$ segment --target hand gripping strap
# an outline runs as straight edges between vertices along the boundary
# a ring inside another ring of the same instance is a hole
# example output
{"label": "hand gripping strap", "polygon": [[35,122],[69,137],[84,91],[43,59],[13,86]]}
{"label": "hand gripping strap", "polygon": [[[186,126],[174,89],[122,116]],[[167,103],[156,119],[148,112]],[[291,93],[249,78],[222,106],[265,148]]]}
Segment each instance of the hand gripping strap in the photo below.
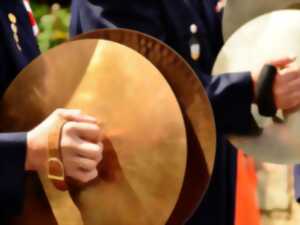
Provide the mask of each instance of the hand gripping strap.
{"label": "hand gripping strap", "polygon": [[61,159],[60,147],[61,139],[62,128],[66,122],[63,118],[59,118],[56,123],[52,130],[49,132],[48,137],[48,177],[52,182],[55,187],[59,190],[64,191],[68,189],[65,179],[65,174],[64,167],[63,163]]}
{"label": "hand gripping strap", "polygon": [[274,99],[273,90],[273,85],[277,72],[277,68],[272,65],[266,64],[263,68],[260,74],[255,90],[255,94],[257,102],[259,113],[263,116],[270,117],[274,117],[276,114],[277,110]]}

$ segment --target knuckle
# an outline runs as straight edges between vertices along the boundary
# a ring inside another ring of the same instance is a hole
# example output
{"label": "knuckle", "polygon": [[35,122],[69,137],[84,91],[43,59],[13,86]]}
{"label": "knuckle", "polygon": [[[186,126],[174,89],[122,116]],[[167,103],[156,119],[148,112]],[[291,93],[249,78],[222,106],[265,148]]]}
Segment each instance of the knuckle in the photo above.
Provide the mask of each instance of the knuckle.
{"label": "knuckle", "polygon": [[89,124],[87,125],[89,130],[92,132],[93,132],[94,135],[96,135],[100,133],[100,129],[98,125],[94,124]]}
{"label": "knuckle", "polygon": [[95,157],[94,157],[97,164],[102,160],[103,156],[103,155],[102,151],[99,151],[95,153]]}
{"label": "knuckle", "polygon": [[86,143],[81,143],[76,146],[76,151],[80,154],[86,155],[87,154],[91,154],[93,152],[90,147],[88,147]]}
{"label": "knuckle", "polygon": [[75,122],[69,121],[71,122],[67,122],[64,126],[63,129],[66,133],[73,132],[76,128],[77,124]]}
{"label": "knuckle", "polygon": [[98,126],[100,125],[94,124],[95,128],[95,132],[100,133],[101,132],[101,128]]}
{"label": "knuckle", "polygon": [[61,148],[62,152],[68,151],[69,152],[76,151],[76,150],[78,147],[78,145],[73,138],[72,139],[69,135],[65,134],[67,135],[62,135],[61,142]]}
{"label": "knuckle", "polygon": [[94,147],[93,146],[93,151],[98,154],[100,151],[101,153],[101,147],[97,144],[93,145]]}
{"label": "knuckle", "polygon": [[100,146],[97,144],[92,144],[89,146],[90,147],[84,150],[89,153],[91,155],[95,156],[95,157],[102,153],[102,149],[101,146]]}
{"label": "knuckle", "polygon": [[89,177],[83,175],[82,177],[81,175],[81,182],[86,183],[90,181]]}
{"label": "knuckle", "polygon": [[63,108],[59,108],[55,110],[54,113],[55,115],[62,116],[64,112],[64,109]]}
{"label": "knuckle", "polygon": [[90,128],[94,130],[98,130],[99,128],[99,126],[97,124],[93,123],[89,123]]}
{"label": "knuckle", "polygon": [[99,154],[97,158],[97,163],[100,163],[103,159],[103,154]]}
{"label": "knuckle", "polygon": [[87,162],[85,166],[86,168],[84,169],[93,170],[97,167],[97,162],[94,160],[89,161],[88,164]]}
{"label": "knuckle", "polygon": [[78,172],[78,173],[76,177],[77,180],[83,183],[87,183],[92,180],[94,179],[98,176],[98,172],[95,168],[93,171],[89,172]]}
{"label": "knuckle", "polygon": [[65,130],[70,130],[74,128],[74,123],[72,122],[67,122],[64,127]]}
{"label": "knuckle", "polygon": [[97,161],[93,161],[92,164],[92,169],[96,169],[98,164],[98,162]]}
{"label": "knuckle", "polygon": [[87,163],[85,167],[87,168],[83,168],[90,171],[95,169],[97,165],[96,162],[92,161],[93,162],[89,162],[88,165]]}
{"label": "knuckle", "polygon": [[72,146],[72,142],[71,140],[67,135],[63,134],[62,133],[61,142],[61,149],[68,148]]}
{"label": "knuckle", "polygon": [[86,148],[84,143],[81,142],[81,143],[76,144],[74,147],[75,151],[79,153],[81,153],[86,152]]}
{"label": "knuckle", "polygon": [[79,181],[83,183],[84,183],[88,182],[88,178],[85,173],[78,171],[78,172],[75,178]]}
{"label": "knuckle", "polygon": [[91,180],[96,178],[98,175],[98,171],[95,169],[92,174],[91,179]]}
{"label": "knuckle", "polygon": [[104,146],[103,142],[99,142],[98,145],[99,147],[99,151],[103,152],[104,148]]}
{"label": "knuckle", "polygon": [[97,147],[98,145],[98,150],[97,151],[99,155],[102,155],[104,151],[104,147],[103,143],[99,142],[101,143],[98,143]]}
{"label": "knuckle", "polygon": [[102,160],[103,156],[103,150],[102,150],[98,152],[97,157],[97,158],[99,161]]}
{"label": "knuckle", "polygon": [[103,157],[104,149],[104,147],[102,143],[99,147],[100,148],[99,151],[98,155],[99,157],[100,162],[101,161]]}
{"label": "knuckle", "polygon": [[89,172],[89,175],[88,173],[87,177],[89,181],[94,179],[98,176],[98,172],[95,168],[93,171]]}

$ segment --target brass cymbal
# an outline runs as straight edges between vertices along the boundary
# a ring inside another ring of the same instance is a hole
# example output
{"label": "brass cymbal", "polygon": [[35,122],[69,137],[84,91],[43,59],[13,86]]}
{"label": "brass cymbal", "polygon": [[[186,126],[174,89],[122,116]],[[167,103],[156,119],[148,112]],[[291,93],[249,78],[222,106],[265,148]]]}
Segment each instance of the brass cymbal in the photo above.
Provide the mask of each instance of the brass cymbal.
{"label": "brass cymbal", "polygon": [[227,2],[224,10],[223,21],[223,36],[225,41],[240,27],[247,22],[259,16],[276,10],[287,9],[300,9],[300,0],[255,0],[257,1],[251,0],[245,0],[241,1],[237,0],[227,0]]}
{"label": "brass cymbal", "polygon": [[[259,68],[265,63],[271,60],[292,55],[298,56],[296,62],[299,66],[300,60],[300,26],[300,10],[281,10],[264,15],[253,20],[244,25],[235,33],[229,39],[221,51],[217,59],[213,70],[213,74],[219,74],[231,72],[236,72],[253,70]],[[263,134],[257,137],[231,135],[231,141],[237,146],[242,148],[248,153],[261,160],[279,163],[300,163],[300,153],[299,149],[300,145],[299,139],[300,123],[300,117],[299,112],[295,112],[284,119],[285,123],[274,123],[271,119],[262,117],[258,114],[257,109],[253,105],[252,114],[260,127],[264,128]]]}
{"label": "brass cymbal", "polygon": [[[36,59],[20,73],[4,95],[0,110],[1,126],[1,131],[17,131],[31,129],[40,122],[55,109],[62,107],[80,109],[84,112],[96,117],[100,123],[105,136],[104,149],[104,159],[99,168],[99,177],[89,184],[80,188],[71,187],[72,196],[80,211],[82,219],[84,225],[130,225],[134,224],[149,225],[162,225],[166,223],[176,204],[182,187],[186,164],[187,148],[186,133],[183,118],[175,96],[167,82],[158,70],[147,60],[135,51],[123,45],[108,40],[81,40],[63,44],[47,52]],[[68,198],[62,193],[56,194],[50,181],[40,176],[51,205],[59,208],[52,208],[59,225],[67,224],[65,217],[74,217],[72,209],[68,215],[61,215],[59,210],[64,210],[65,205],[57,205],[57,197]],[[35,218],[26,214],[25,222]],[[35,213],[39,214],[44,209],[38,208]]]}
{"label": "brass cymbal", "polygon": [[125,45],[137,51],[154,64],[160,71],[170,85],[178,100],[185,118],[185,122],[188,136],[188,157],[187,168],[183,188],[178,202],[168,222],[169,225],[183,224],[199,205],[208,185],[210,177],[212,172],[214,161],[216,145],[216,137],[214,121],[212,110],[210,104],[203,88],[195,73],[182,57],[169,47],[160,41],[146,34],[131,30],[123,29],[102,29],[92,32],[83,34],[76,37],[75,40],[90,38],[111,40]]}

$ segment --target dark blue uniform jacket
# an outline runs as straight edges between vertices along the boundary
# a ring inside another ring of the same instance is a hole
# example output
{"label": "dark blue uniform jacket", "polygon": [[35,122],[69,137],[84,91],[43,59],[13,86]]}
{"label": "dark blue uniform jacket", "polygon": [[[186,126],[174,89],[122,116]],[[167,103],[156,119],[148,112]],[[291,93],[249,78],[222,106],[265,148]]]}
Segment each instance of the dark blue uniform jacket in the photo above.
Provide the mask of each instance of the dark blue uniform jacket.
{"label": "dark blue uniform jacket", "polygon": [[[36,56],[40,53],[39,52],[28,15],[21,0],[1,0],[0,5],[0,95],[2,96],[5,90],[20,71],[25,66]],[[19,213],[22,208],[24,189],[24,177],[25,179],[24,165],[26,154],[26,133],[0,133],[0,150],[1,150],[0,165],[0,224],[4,224],[5,218]],[[11,26],[11,22],[8,17],[8,13],[13,13],[17,19],[18,36],[22,51],[18,50]]]}
{"label": "dark blue uniform jacket", "polygon": [[[218,145],[214,171],[209,189],[202,203],[187,224],[216,225],[226,224],[230,225],[234,224],[235,187],[236,179],[236,149],[224,138],[223,134],[234,132],[247,132],[252,122],[252,118],[250,114],[250,107],[253,96],[253,85],[249,72],[242,73],[238,76],[230,74],[214,78],[210,75],[214,61],[223,43],[221,29],[221,14],[214,11],[217,1],[213,0],[73,0],[71,27],[71,36],[99,28],[118,27],[135,29],[152,35],[167,43],[184,57],[195,70],[205,87],[213,107],[218,131]],[[198,28],[197,40],[201,45],[202,51],[200,59],[195,61],[191,59],[189,42],[192,36],[190,30],[190,24],[196,24]]]}

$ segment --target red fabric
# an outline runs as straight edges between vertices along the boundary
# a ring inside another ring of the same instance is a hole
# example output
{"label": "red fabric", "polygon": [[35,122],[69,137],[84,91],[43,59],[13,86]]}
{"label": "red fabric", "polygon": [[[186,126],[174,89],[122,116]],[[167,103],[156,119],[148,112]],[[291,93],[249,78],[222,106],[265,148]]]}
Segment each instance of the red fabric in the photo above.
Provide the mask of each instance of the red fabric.
{"label": "red fabric", "polygon": [[261,221],[258,202],[257,193],[257,180],[254,160],[243,153],[243,151],[238,151],[237,181],[236,198],[235,221],[235,225],[261,225]]}
{"label": "red fabric", "polygon": [[36,21],[32,13],[31,12],[27,13],[29,14],[29,18],[32,26],[36,25]]}
{"label": "red fabric", "polygon": [[37,35],[38,35],[39,29],[38,31],[38,26],[34,16],[32,10],[30,6],[30,1],[28,0],[23,0],[24,5],[26,10],[27,10],[30,22],[32,26],[34,34]]}

